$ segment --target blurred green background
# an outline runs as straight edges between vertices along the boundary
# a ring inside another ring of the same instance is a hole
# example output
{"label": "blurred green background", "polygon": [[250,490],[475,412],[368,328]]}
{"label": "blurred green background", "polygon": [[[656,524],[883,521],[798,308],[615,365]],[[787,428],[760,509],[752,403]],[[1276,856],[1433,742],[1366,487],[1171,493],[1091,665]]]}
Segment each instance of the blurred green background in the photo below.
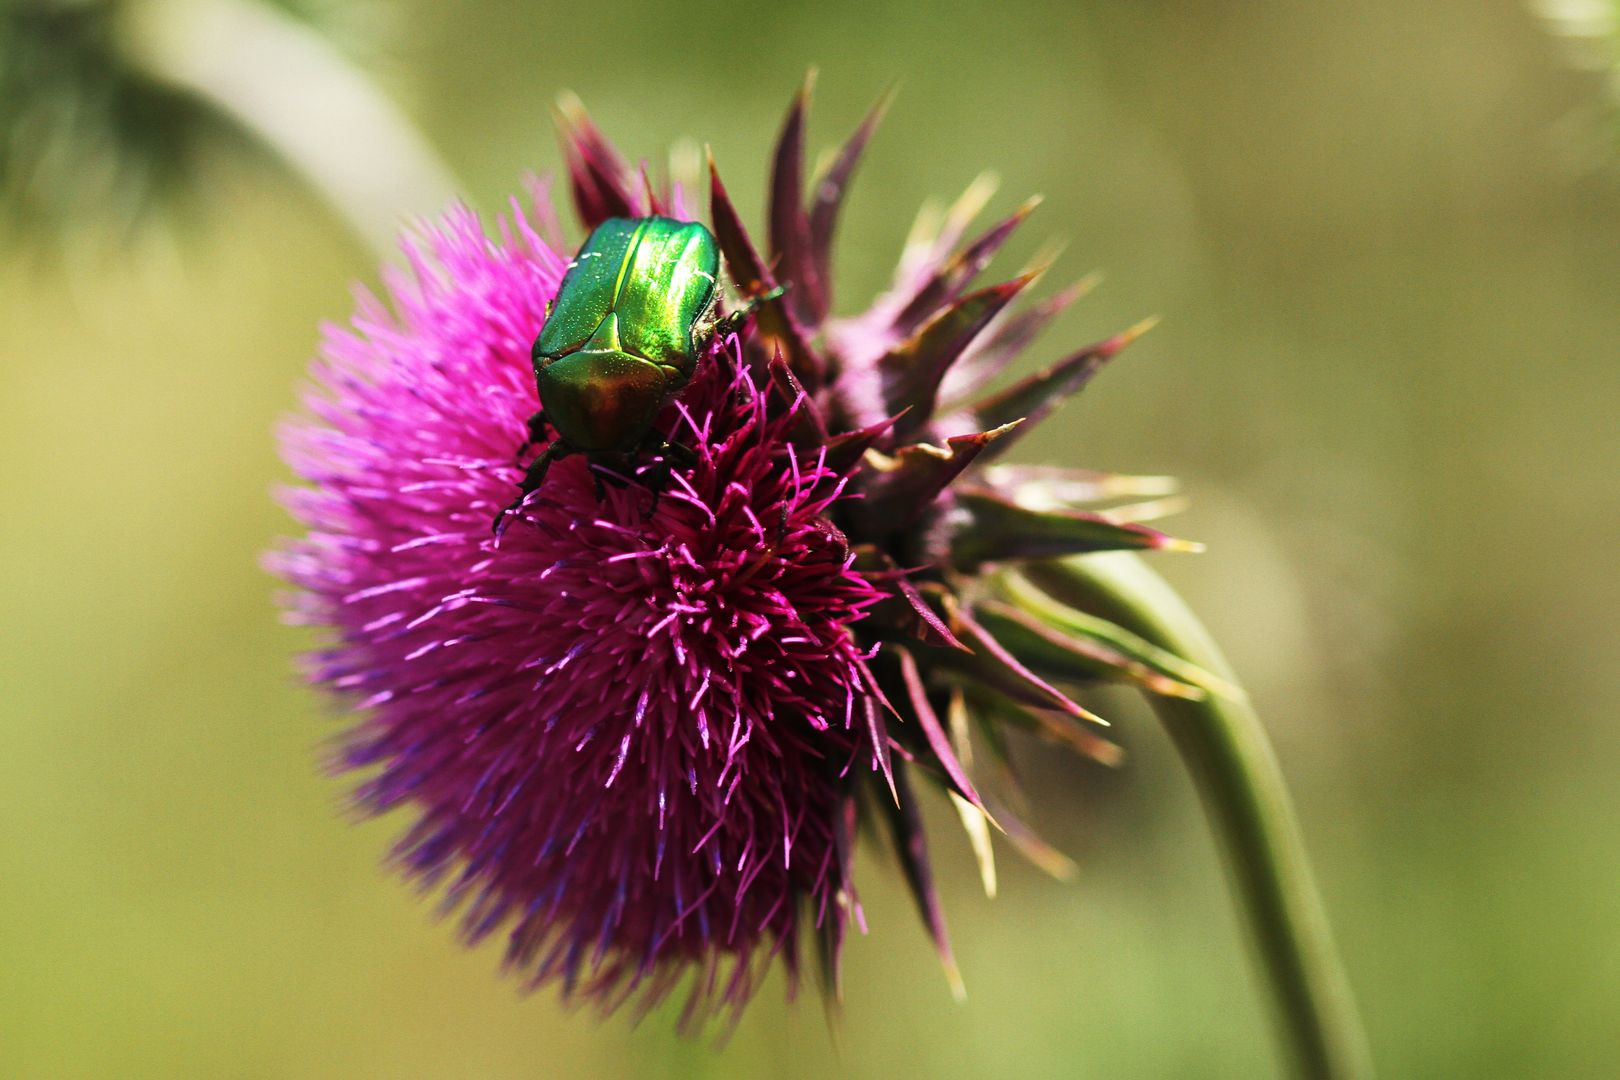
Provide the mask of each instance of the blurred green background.
{"label": "blurred green background", "polygon": [[[628,152],[653,157],[682,135],[712,143],[739,205],[758,215],[768,146],[805,67],[821,66],[811,142],[834,144],[891,81],[901,92],[860,176],[842,231],[844,309],[881,286],[916,207],[993,166],[1004,180],[994,211],[1041,191],[1047,200],[999,265],[1008,273],[1052,234],[1069,240],[1060,273],[1105,272],[1105,286],[1062,318],[1035,360],[1159,312],[1165,319],[1020,457],[1182,477],[1193,505],[1172,527],[1210,545],[1207,555],[1155,557],[1227,644],[1277,742],[1385,1077],[1608,1077],[1620,1059],[1620,783],[1616,783],[1620,508],[1620,173],[1571,169],[1572,116],[1601,93],[1595,77],[1567,69],[1533,16],[1514,3],[1178,4],[1136,1],[918,5],[870,0],[726,7],[416,1],[362,11],[388,28],[379,69],[485,211],[499,210],[525,170],[557,167],[547,107],[569,87]],[[350,828],[315,759],[338,718],[291,674],[304,637],[279,625],[258,553],[291,527],[268,493],[284,477],[269,430],[291,406],[321,320],[347,317],[351,282],[377,280],[373,259],[291,175],[219,141],[204,144],[189,209],[165,242],[148,233],[131,252],[49,259],[19,241],[0,260],[0,1077],[1254,1077],[1275,1069],[1270,1032],[1212,845],[1181,768],[1149,717],[1126,697],[1102,699],[1131,755],[1118,773],[1044,753],[1025,754],[1038,826],[1082,865],[1077,882],[1054,883],[1003,851],[1001,898],[986,900],[947,807],[931,807],[944,891],[970,998],[954,1005],[892,866],[871,858],[858,871],[872,932],[848,950],[846,1014],[830,1033],[813,993],[787,1006],[774,976],[725,1048],[675,1038],[670,1008],[640,1024],[569,1012],[497,975],[498,949],[463,950],[426,904],[377,867],[400,819]]]}

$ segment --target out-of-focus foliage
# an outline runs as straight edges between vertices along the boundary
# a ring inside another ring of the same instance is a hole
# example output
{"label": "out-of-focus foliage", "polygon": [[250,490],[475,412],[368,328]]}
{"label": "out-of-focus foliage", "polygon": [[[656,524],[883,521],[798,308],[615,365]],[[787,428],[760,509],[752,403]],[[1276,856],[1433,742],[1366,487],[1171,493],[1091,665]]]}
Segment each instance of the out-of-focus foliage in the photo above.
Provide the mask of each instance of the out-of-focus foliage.
{"label": "out-of-focus foliage", "polygon": [[6,226],[27,231],[35,239],[83,228],[127,230],[144,219],[157,202],[186,181],[207,113],[187,96],[165,86],[130,65],[117,40],[119,3],[114,0],[14,0],[0,16],[0,203]]}
{"label": "out-of-focus foliage", "polygon": [[[0,229],[34,245],[95,236],[120,245],[159,211],[176,209],[178,196],[196,187],[199,153],[205,140],[215,140],[235,154],[253,154],[254,145],[212,107],[140,63],[137,20],[164,6],[183,11],[186,0],[8,0],[0,10]],[[349,44],[358,40],[356,15],[373,7],[364,1],[347,9],[331,0],[256,0]]]}
{"label": "out-of-focus foliage", "polygon": [[[993,214],[1034,190],[1047,198],[992,270],[1016,271],[1054,233],[1071,241],[1049,281],[1107,275],[1033,350],[1037,363],[1156,311],[1165,318],[1017,459],[1179,475],[1191,503],[1175,532],[1208,544],[1206,554],[1153,557],[1212,624],[1276,738],[1384,1077],[1498,1078],[1611,1076],[1620,1017],[1620,928],[1614,848],[1620,829],[1620,575],[1615,569],[1620,351],[1620,186],[1561,167],[1562,118],[1593,99],[1593,79],[1566,69],[1521,1],[1284,5],[1045,0],[929,7],[893,0],[747,5],[701,15],[671,4],[408,0],[394,6],[423,122],[490,213],[530,168],[558,168],[547,112],[560,89],[575,89],[628,152],[654,157],[683,135],[710,142],[734,198],[757,229],[765,176],[753,174],[807,65],[821,65],[812,147],[841,139],[891,80],[901,87],[841,224],[845,299],[881,289],[919,201],[960,191],[989,162],[1004,180]],[[376,864],[400,822],[350,829],[338,815],[343,787],[315,770],[334,721],[288,671],[306,637],[278,626],[257,553],[292,527],[268,493],[284,477],[269,430],[290,405],[322,320],[347,318],[352,280],[376,281],[373,261],[283,173],[220,154],[182,277],[155,288],[119,264],[61,277],[13,245],[0,253],[0,1076],[30,1077],[815,1077],[1245,1077],[1272,1075],[1272,1046],[1215,854],[1184,775],[1154,725],[1121,701],[1100,701],[1128,755],[1117,771],[1023,755],[1035,826],[1080,866],[1069,885],[1003,859],[997,900],[985,900],[966,844],[934,850],[969,1000],[954,1006],[893,866],[857,869],[873,937],[851,941],[839,1038],[812,1001],[788,1008],[767,985],[724,1052],[673,1038],[671,1015],[598,1024],[497,977],[498,949],[467,952]]]}
{"label": "out-of-focus foliage", "polygon": [[1574,110],[1570,127],[1571,151],[1579,151],[1587,164],[1614,167],[1620,157],[1620,3],[1615,0],[1533,0],[1531,8],[1542,17],[1549,31],[1558,39],[1569,62],[1579,69],[1595,73],[1601,81],[1593,101]]}

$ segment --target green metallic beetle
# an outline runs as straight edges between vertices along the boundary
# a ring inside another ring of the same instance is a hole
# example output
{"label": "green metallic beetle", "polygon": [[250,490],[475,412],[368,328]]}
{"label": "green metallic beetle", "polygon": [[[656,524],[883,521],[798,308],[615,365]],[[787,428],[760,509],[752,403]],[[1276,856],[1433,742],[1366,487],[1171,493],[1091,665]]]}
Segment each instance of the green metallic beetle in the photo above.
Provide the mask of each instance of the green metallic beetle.
{"label": "green metallic beetle", "polygon": [[530,442],[543,442],[547,425],[557,434],[529,466],[516,500],[496,518],[496,527],[542,484],[552,462],[581,452],[594,462],[618,463],[640,452],[662,452],[668,458],[690,463],[692,452],[653,430],[653,423],[662,406],[687,383],[707,342],[718,332],[734,325],[765,296],[723,320],[713,320],[720,252],[713,234],[702,224],[655,216],[631,219],[611,218],[597,226],[568,267],[532,351],[537,390],[544,407],[529,420]]}

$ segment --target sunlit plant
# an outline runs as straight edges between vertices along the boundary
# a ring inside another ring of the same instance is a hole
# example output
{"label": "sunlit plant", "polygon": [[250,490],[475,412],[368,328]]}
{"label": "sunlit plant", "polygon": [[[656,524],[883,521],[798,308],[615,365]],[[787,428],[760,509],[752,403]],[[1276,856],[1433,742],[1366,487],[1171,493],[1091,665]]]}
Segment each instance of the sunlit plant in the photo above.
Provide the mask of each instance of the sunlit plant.
{"label": "sunlit plant", "polygon": [[791,107],[772,160],[764,244],[752,237],[711,162],[707,181],[676,182],[627,163],[572,101],[561,112],[570,191],[587,239],[565,241],[540,182],[492,227],[460,207],[404,242],[408,271],[387,271],[388,302],[364,296],[350,327],[328,331],[304,415],[283,432],[286,457],[305,482],[286,501],[310,531],[271,559],[296,586],[291,615],[331,633],[310,673],[356,709],[336,764],[358,774],[361,807],[413,816],[393,856],[406,875],[439,891],[471,942],[499,934],[514,973],[602,1005],[648,1007],[684,985],[686,1022],[739,1011],[774,958],[795,978],[810,954],[833,995],[847,929],[862,922],[851,862],[863,821],[881,822],[953,985],[960,985],[931,873],[918,798],[932,788],[954,803],[990,885],[997,831],[1049,869],[1066,865],[999,798],[1008,731],[1021,728],[1105,762],[1117,755],[1074,692],[1102,680],[1137,686],[1158,699],[1227,839],[1300,1060],[1317,1075],[1354,1074],[1354,1026],[1273,765],[1237,686],[1172,593],[1123,552],[1195,549],[1143,523],[1168,489],[1164,480],[998,463],[998,459],[1139,334],[1145,324],[1059,357],[1035,374],[997,386],[1001,375],[1082,286],[1022,306],[1045,266],[985,287],[975,282],[1031,207],[969,235],[989,193],[979,184],[947,211],[918,219],[890,289],[855,316],[831,317],[835,225],[850,181],[882,110],[877,108],[812,183],[803,176],[807,91]]}

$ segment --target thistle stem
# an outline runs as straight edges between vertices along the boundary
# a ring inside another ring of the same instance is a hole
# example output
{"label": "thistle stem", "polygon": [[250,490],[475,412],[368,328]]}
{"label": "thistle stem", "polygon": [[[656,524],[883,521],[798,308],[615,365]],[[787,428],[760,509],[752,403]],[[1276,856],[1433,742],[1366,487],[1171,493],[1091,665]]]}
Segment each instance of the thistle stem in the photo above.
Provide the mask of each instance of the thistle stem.
{"label": "thistle stem", "polygon": [[[1152,703],[1192,777],[1225,853],[1241,907],[1245,910],[1276,1007],[1276,1018],[1300,1076],[1320,1080],[1362,1080],[1372,1075],[1370,1056],[1344,968],[1336,950],[1278,762],[1257,716],[1245,701],[1212,694],[1201,700],[1153,696]],[[1028,576],[1056,597],[1110,619],[1175,655],[1230,681],[1234,675],[1213,640],[1179,595],[1137,556],[1123,553],[1089,555],[1027,568]]]}
{"label": "thistle stem", "polygon": [[398,227],[409,215],[437,211],[455,195],[455,181],[423,135],[373,80],[310,27],[257,0],[162,0],[132,6],[122,35],[133,59],[155,78],[200,97],[268,147],[314,190],[366,245],[383,257],[393,255]]}

